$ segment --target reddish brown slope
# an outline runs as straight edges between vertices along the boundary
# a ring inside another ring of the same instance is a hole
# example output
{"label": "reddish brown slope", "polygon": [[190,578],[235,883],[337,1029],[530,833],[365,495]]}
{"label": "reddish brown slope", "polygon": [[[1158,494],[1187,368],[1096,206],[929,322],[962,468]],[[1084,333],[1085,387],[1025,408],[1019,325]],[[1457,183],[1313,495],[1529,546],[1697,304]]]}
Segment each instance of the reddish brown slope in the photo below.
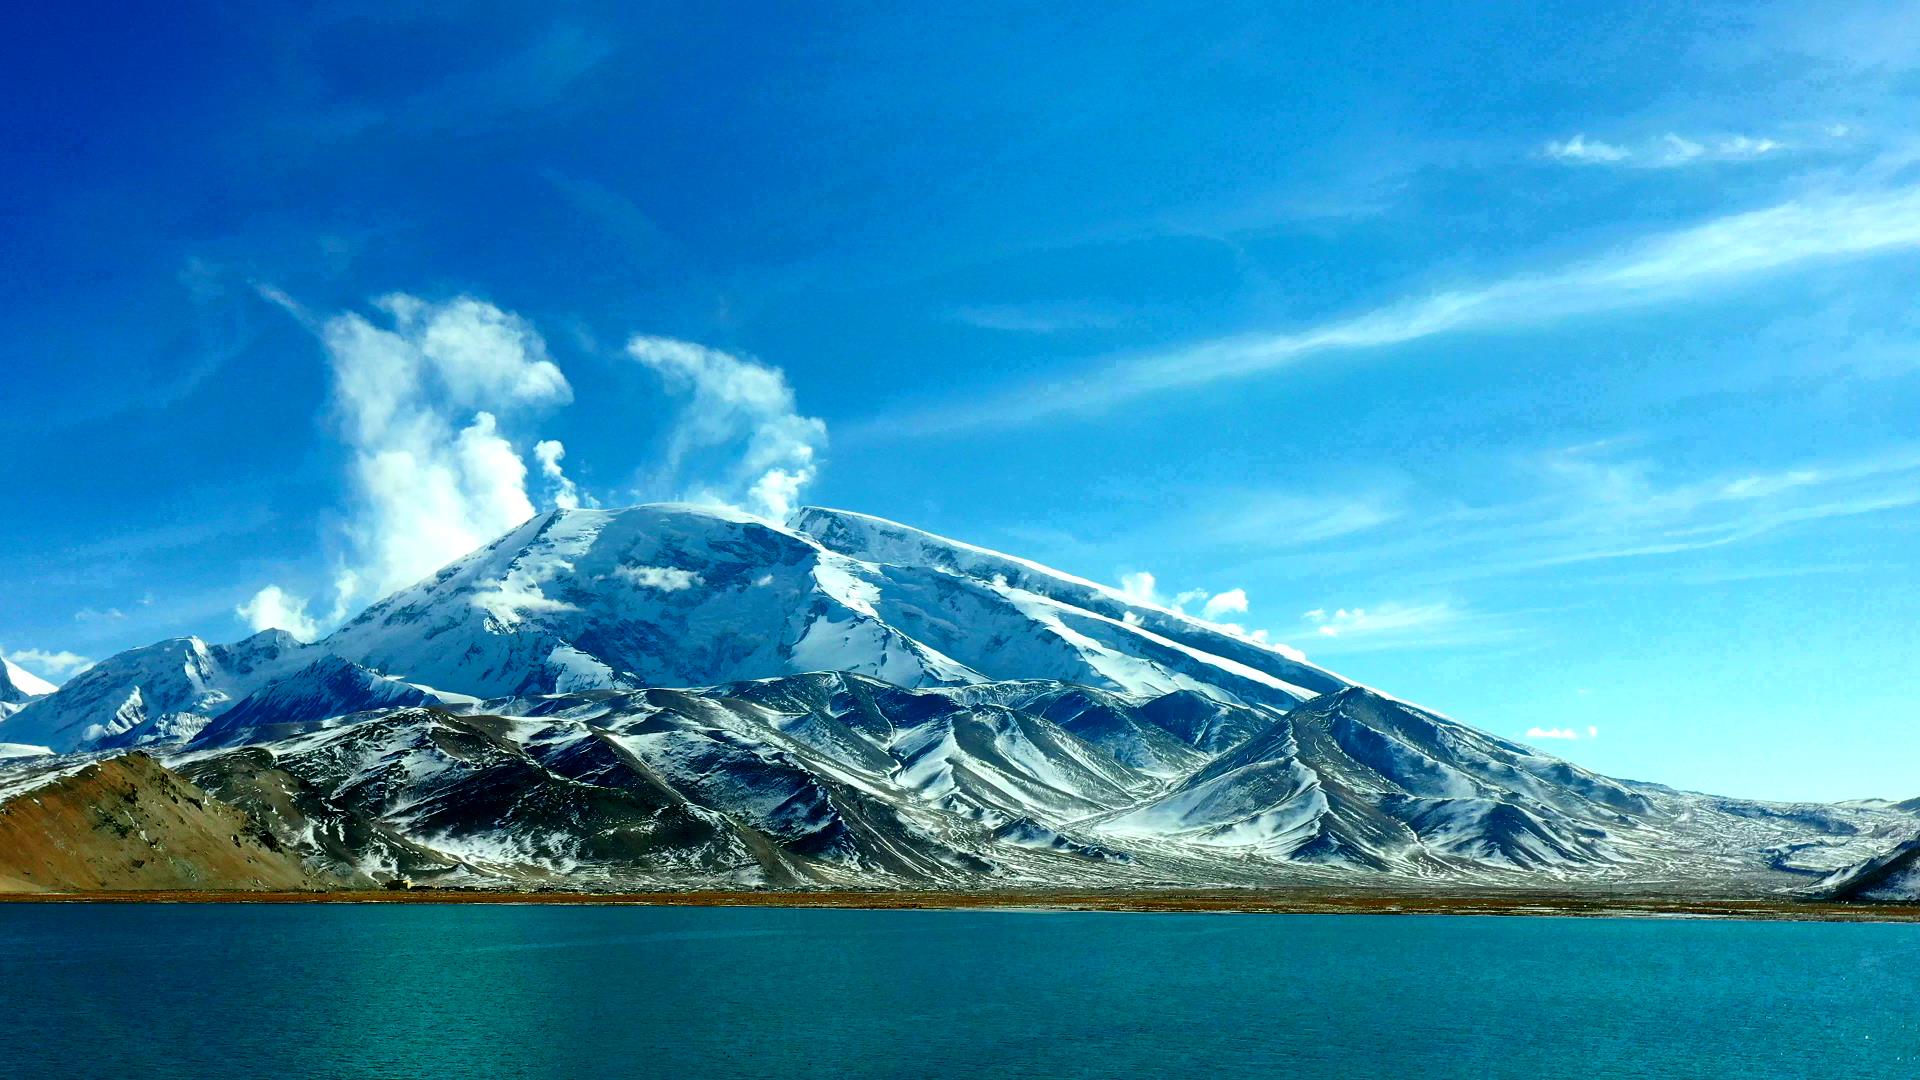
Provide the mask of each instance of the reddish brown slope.
{"label": "reddish brown slope", "polygon": [[96,764],[0,803],[0,892],[210,889],[215,890],[302,889],[327,885],[304,868],[298,858],[236,809],[213,798],[143,754],[133,753]]}

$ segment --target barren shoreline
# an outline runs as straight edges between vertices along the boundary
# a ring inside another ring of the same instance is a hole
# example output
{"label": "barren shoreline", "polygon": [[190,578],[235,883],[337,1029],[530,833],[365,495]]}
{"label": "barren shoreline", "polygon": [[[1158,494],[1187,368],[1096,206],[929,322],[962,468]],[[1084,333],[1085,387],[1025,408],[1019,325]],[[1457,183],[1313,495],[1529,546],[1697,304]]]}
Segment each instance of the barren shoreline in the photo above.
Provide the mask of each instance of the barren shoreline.
{"label": "barren shoreline", "polygon": [[1529,893],[1423,895],[1385,892],[1362,893],[1303,890],[922,892],[918,891],[804,891],[522,892],[418,888],[409,890],[295,891],[131,891],[0,893],[0,903],[519,904],[721,907],[727,906],[901,910],[1005,910],[1281,914],[1459,915],[1676,918],[1846,922],[1920,922],[1920,905],[1835,903],[1770,898],[1629,896],[1625,895]]}

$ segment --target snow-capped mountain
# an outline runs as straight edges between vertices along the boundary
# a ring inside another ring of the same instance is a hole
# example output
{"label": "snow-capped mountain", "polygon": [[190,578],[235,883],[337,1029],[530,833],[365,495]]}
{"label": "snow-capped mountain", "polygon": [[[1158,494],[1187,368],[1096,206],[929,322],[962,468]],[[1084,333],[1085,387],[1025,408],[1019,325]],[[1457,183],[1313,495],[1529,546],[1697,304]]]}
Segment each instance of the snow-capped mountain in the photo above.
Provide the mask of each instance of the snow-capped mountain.
{"label": "snow-capped mountain", "polygon": [[[0,721],[6,720],[35,700],[55,692],[57,687],[25,670],[4,657],[0,657]],[[47,749],[39,746],[9,742],[0,737],[0,760],[22,756],[36,755]]]}
{"label": "snow-capped mountain", "polygon": [[0,656],[0,705],[23,705],[35,698],[56,692],[56,686],[20,667],[8,659]]}
{"label": "snow-capped mountain", "polygon": [[226,647],[180,638],[114,656],[0,725],[0,738],[74,752],[141,746],[344,881],[393,877],[607,886],[670,883],[1009,883],[1248,884],[1372,875],[1481,884],[1657,882],[1662,889],[1805,888],[1920,832],[1920,809],[1894,805],[1792,806],[1729,800],[1610,779],[1369,689],[1235,631],[1024,560],[850,512],[807,508],[783,526],[722,510],[666,505],[547,513],[372,608],[312,646],[271,631]]}
{"label": "snow-capped mountain", "polygon": [[802,509],[787,528],[714,509],[670,506],[552,512],[369,609],[322,644],[326,650],[366,666],[450,691],[486,696],[664,685],[688,686],[822,670],[851,671],[903,686],[953,685],[1004,679],[1052,679],[1138,696],[1184,689],[1286,708],[1347,681],[1255,642],[1056,571],[857,514]]}
{"label": "snow-capped mountain", "polygon": [[255,689],[311,661],[303,658],[308,649],[284,631],[268,630],[231,645],[210,646],[197,637],[176,638],[120,653],[75,676],[56,692],[34,700],[0,725],[0,737],[9,742],[47,746],[59,752],[181,742],[191,737],[212,718]]}
{"label": "snow-capped mountain", "polygon": [[[307,646],[273,630],[228,646],[181,637],[113,656],[11,719],[4,733],[12,741],[38,739],[62,752],[182,741],[247,695],[326,656],[445,693],[485,697],[657,686],[695,686],[816,671],[852,671],[902,686],[949,686],[1018,679],[1054,681],[1144,700],[1177,691],[1199,725],[1219,701],[1283,709],[1349,682],[1261,643],[1185,615],[1134,601],[1115,590],[1034,564],[843,510],[805,509],[786,528],[719,509],[666,505],[627,509],[557,511],[534,519],[488,546],[376,604],[322,642]],[[1216,730],[1199,748],[1210,753],[1252,731],[1246,723]]]}

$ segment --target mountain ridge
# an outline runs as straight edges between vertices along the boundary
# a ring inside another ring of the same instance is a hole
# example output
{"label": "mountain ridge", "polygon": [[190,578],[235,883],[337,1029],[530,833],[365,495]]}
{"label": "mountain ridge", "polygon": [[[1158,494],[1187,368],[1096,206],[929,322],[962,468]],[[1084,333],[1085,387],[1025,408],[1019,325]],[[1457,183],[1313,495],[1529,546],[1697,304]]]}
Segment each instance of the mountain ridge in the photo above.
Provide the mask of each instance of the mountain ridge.
{"label": "mountain ridge", "polygon": [[854,512],[804,507],[785,526],[727,510],[660,504],[624,509],[550,511],[385,599],[312,645],[271,630],[226,646],[180,637],[113,656],[0,723],[0,740],[39,738],[63,755],[15,770],[60,769],[73,755],[141,747],[214,795],[252,815],[319,872],[354,881],[408,878],[486,885],[843,887],[1086,884],[1161,886],[1383,879],[1487,888],[1659,881],[1665,889],[1803,890],[1920,833],[1920,816],[1896,804],[1803,806],[1724,799],[1609,778],[1346,679],[1276,646],[1043,565]]}

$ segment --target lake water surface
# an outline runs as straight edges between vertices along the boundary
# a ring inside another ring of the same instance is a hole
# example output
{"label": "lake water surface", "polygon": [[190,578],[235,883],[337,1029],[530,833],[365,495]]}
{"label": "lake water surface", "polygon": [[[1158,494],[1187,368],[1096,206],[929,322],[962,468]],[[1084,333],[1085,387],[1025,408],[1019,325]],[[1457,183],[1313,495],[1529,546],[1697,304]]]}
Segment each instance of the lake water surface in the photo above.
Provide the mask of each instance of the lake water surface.
{"label": "lake water surface", "polygon": [[0,1076],[361,1077],[417,1076],[884,1077],[1531,1077],[1920,1077],[1920,926],[1540,918],[880,911],[526,906],[8,905],[0,905]]}

